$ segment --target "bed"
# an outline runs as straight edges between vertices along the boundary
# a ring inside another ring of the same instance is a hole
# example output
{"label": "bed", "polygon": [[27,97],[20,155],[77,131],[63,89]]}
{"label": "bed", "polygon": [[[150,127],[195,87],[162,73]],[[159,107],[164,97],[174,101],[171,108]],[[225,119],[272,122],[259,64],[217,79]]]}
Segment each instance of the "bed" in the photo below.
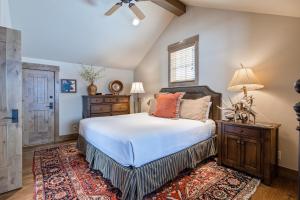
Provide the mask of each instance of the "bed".
{"label": "bed", "polygon": [[216,154],[215,141],[215,125],[214,120],[220,119],[220,112],[217,108],[221,103],[221,94],[215,92],[211,90],[206,86],[164,88],[159,92],[186,92],[184,99],[194,99],[209,95],[212,97],[212,105],[210,115],[210,119],[204,122],[194,120],[180,119],[168,119],[151,116],[145,113],[85,119],[80,121],[80,135],[78,141],[78,147],[85,155],[92,169],[100,170],[105,178],[109,179],[113,185],[119,189],[122,193],[121,199],[128,200],[142,200],[144,196],[160,188],[162,185],[176,177],[182,170],[189,168],[193,168],[202,161]]}

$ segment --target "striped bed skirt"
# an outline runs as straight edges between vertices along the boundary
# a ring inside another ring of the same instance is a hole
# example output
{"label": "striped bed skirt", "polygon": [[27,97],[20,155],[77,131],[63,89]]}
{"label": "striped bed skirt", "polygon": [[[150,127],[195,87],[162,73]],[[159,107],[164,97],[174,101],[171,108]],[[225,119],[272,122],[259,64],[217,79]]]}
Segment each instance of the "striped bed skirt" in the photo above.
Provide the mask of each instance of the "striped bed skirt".
{"label": "striped bed skirt", "polygon": [[196,144],[190,147],[165,157],[149,163],[137,168],[133,167],[126,167],[120,164],[89,143],[81,136],[79,136],[77,144],[78,149],[85,155],[90,167],[95,170],[99,170],[103,175],[103,177],[111,181],[112,185],[120,190],[122,193],[121,200],[142,200],[144,196],[153,192],[158,189],[166,183],[174,179],[182,171],[189,168],[194,168],[202,161],[212,156],[216,156],[216,138],[214,137]]}

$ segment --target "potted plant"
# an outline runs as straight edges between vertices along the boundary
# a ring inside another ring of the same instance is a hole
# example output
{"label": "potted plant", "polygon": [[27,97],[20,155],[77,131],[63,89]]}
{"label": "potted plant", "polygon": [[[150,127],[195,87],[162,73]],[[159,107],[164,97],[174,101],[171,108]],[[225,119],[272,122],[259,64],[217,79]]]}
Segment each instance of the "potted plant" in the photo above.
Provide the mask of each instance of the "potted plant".
{"label": "potted plant", "polygon": [[90,84],[87,89],[88,93],[88,95],[92,96],[96,95],[97,91],[97,87],[94,83],[102,77],[102,73],[104,69],[101,69],[96,71],[94,67],[92,66],[85,66],[83,65],[81,70],[80,75],[84,80],[90,83]]}

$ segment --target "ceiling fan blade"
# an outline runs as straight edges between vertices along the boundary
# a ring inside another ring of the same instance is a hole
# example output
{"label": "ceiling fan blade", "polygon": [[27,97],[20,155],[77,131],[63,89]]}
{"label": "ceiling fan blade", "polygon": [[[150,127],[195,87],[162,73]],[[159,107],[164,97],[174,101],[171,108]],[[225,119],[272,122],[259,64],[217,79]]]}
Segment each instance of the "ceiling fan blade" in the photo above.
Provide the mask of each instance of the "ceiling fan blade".
{"label": "ceiling fan blade", "polygon": [[135,14],[138,19],[142,20],[146,17],[145,16],[141,10],[133,3],[131,3],[130,2],[129,7],[134,14]]}
{"label": "ceiling fan blade", "polygon": [[112,7],[112,8],[105,13],[106,16],[110,16],[111,15],[116,11],[122,6],[122,3],[120,2],[116,4]]}
{"label": "ceiling fan blade", "polygon": [[98,5],[97,4],[96,0],[84,0],[86,3],[92,6]]}

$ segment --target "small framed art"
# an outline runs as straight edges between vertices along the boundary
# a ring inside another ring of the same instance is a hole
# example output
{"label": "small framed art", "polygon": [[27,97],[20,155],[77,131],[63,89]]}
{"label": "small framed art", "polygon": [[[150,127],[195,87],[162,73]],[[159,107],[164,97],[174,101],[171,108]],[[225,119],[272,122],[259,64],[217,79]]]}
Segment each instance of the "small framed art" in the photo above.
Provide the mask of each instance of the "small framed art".
{"label": "small framed art", "polygon": [[61,92],[64,93],[76,93],[77,91],[77,81],[74,79],[61,79]]}

